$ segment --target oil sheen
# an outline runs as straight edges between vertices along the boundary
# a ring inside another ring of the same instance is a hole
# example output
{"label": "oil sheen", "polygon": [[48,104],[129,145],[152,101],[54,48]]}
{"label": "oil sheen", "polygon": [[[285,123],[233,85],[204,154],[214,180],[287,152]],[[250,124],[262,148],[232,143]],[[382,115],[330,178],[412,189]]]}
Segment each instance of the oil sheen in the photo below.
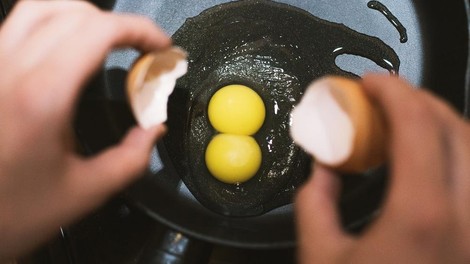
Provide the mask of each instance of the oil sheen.
{"label": "oil sheen", "polygon": [[[335,63],[336,56],[343,54],[351,54],[366,57],[392,73],[398,73],[400,62],[396,53],[380,39],[359,33],[343,25],[322,20],[298,8],[270,1],[248,0],[215,6],[188,20],[173,36],[174,43],[189,51],[189,68],[187,74],[179,80],[169,101],[168,133],[164,141],[169,156],[177,172],[192,193],[201,204],[218,213],[231,216],[247,216],[260,215],[280,206],[291,203],[295,189],[308,177],[311,159],[295,145],[289,135],[292,109],[299,101],[309,83],[318,78],[330,74],[357,77],[340,69]],[[262,161],[260,168],[252,179],[239,185],[226,184],[212,177],[205,164],[204,153],[210,141],[218,133],[210,124],[208,117],[208,104],[214,93],[222,87],[234,83],[248,86],[261,96],[266,108],[266,116],[262,127],[253,136],[261,149]]]}

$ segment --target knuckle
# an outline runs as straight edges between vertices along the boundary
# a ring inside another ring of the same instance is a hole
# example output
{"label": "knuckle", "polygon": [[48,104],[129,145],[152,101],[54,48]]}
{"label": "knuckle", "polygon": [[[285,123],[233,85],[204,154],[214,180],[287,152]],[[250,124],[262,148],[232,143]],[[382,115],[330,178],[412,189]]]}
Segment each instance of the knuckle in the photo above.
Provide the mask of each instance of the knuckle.
{"label": "knuckle", "polygon": [[92,12],[100,10],[95,6],[95,5],[89,2],[85,1],[70,1],[75,4],[81,8],[86,11],[92,11]]}
{"label": "knuckle", "polygon": [[93,12],[99,10],[95,5],[87,1],[58,1],[56,2],[57,6],[60,6],[66,10],[69,10],[75,12]]}
{"label": "knuckle", "polygon": [[149,163],[149,159],[148,155],[145,155],[148,153],[144,153],[146,154],[142,154],[139,158],[139,155],[136,155],[135,162],[135,173],[139,173],[143,171],[148,165]]}
{"label": "knuckle", "polygon": [[139,172],[144,169],[146,162],[142,158],[139,158],[133,155],[129,155],[128,157],[128,161],[131,161],[126,165],[124,166],[127,168],[125,168],[128,173],[126,174],[134,174]]}
{"label": "knuckle", "polygon": [[414,123],[427,124],[431,124],[435,122],[434,114],[433,116],[431,109],[427,103],[419,98],[414,98],[416,99],[411,99],[402,106],[402,110],[403,118],[408,121]]}
{"label": "knuckle", "polygon": [[322,206],[326,201],[320,196],[318,192],[312,191],[312,188],[309,186],[310,182],[308,182],[298,190],[296,194],[295,201],[295,207],[297,210],[301,210],[309,207],[312,208],[318,208]]}
{"label": "knuckle", "polygon": [[[71,29],[85,26],[94,23],[96,15],[101,11],[95,7],[91,4],[84,1],[68,1],[65,3],[67,5],[63,11],[54,13],[54,22],[58,25],[63,27],[67,27]],[[100,24],[96,23],[95,26]]]}
{"label": "knuckle", "polygon": [[447,211],[441,207],[437,206],[428,206],[430,207],[419,208],[414,210],[408,213],[403,220],[407,230],[412,236],[414,238],[420,242],[430,243],[437,242],[444,234],[448,232],[449,222],[449,215]]}
{"label": "knuckle", "polygon": [[98,26],[103,33],[103,37],[111,38],[112,37],[120,32],[122,26],[119,22],[118,20],[114,19],[114,14],[103,12],[102,12],[96,16],[93,23],[91,25],[95,26],[94,27]]}
{"label": "knuckle", "polygon": [[107,32],[113,36],[120,35],[126,27],[139,28],[150,28],[155,26],[154,22],[148,17],[144,16],[140,16],[129,14],[116,14],[105,12],[103,12],[99,17],[101,25],[105,28]]}
{"label": "knuckle", "polygon": [[31,9],[36,7],[38,4],[38,2],[36,1],[18,1],[15,6],[15,9],[21,12],[25,11],[30,12]]}
{"label": "knuckle", "polygon": [[307,189],[305,185],[298,189],[295,199],[296,205],[298,205],[300,207],[304,204],[308,203],[307,202],[310,198],[310,194]]}
{"label": "knuckle", "polygon": [[15,17],[21,19],[22,17],[43,18],[47,16],[48,15],[43,12],[37,12],[38,9],[41,9],[41,1],[15,1],[17,2],[14,6],[9,17],[11,17],[10,20],[15,20]]}
{"label": "knuckle", "polygon": [[395,193],[388,202],[383,213],[384,218],[387,218],[390,223],[395,223],[395,225],[401,227],[405,233],[410,234],[410,237],[423,238],[437,236],[441,236],[445,233],[449,232],[449,228],[452,226],[453,216],[449,202],[447,199],[440,197],[435,197],[419,198],[414,195],[398,195]]}
{"label": "knuckle", "polygon": [[31,114],[31,112],[36,112],[37,104],[36,98],[34,98],[33,93],[29,87],[24,88],[22,87],[18,89],[17,88],[14,94],[14,103],[21,114]]}
{"label": "knuckle", "polygon": [[140,20],[141,23],[145,26],[149,27],[153,27],[155,24],[153,20],[148,17],[144,16],[138,16],[140,17],[135,17]]}
{"label": "knuckle", "polygon": [[29,78],[25,78],[22,82],[15,90],[13,94],[13,105],[18,114],[23,118],[29,119],[28,121],[36,122],[41,121],[41,118],[44,117],[49,107],[47,103],[45,102],[47,98],[41,91],[38,91],[36,84],[30,82],[32,82]]}
{"label": "knuckle", "polygon": [[94,23],[94,18],[98,13],[99,15],[99,10],[98,10],[91,5],[89,4],[84,5],[86,6],[80,6],[70,10],[72,11],[60,13],[59,15],[61,19],[60,23],[65,23],[69,22],[71,24],[76,24],[81,25],[89,23],[90,24]]}
{"label": "knuckle", "polygon": [[125,163],[122,163],[124,167],[122,171],[125,171],[125,174],[130,175],[134,175],[139,173],[144,170],[148,162],[148,158],[146,156],[135,153],[131,152],[133,151],[129,151],[124,154],[125,158],[124,157]]}

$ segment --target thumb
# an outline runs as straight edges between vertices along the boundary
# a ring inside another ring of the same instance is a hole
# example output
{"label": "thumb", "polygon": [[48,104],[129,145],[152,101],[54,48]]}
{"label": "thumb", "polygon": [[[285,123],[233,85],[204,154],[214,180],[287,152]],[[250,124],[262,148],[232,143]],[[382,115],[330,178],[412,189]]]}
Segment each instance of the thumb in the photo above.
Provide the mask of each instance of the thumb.
{"label": "thumb", "polygon": [[110,195],[122,189],[138,177],[144,170],[148,164],[151,152],[156,140],[164,135],[167,127],[162,125],[145,130],[139,127],[132,128],[120,144],[105,151],[96,157],[78,163],[75,168],[75,172],[71,179],[72,184],[74,190],[81,190],[81,198],[89,197],[90,201],[100,201],[105,199]]}
{"label": "thumb", "polygon": [[352,242],[353,238],[346,235],[341,228],[337,207],[337,203],[340,191],[340,182],[336,175],[326,168],[316,163],[313,171],[312,179],[299,191],[296,201],[297,228],[298,234],[300,255],[299,255],[301,263],[336,263],[338,259]]}

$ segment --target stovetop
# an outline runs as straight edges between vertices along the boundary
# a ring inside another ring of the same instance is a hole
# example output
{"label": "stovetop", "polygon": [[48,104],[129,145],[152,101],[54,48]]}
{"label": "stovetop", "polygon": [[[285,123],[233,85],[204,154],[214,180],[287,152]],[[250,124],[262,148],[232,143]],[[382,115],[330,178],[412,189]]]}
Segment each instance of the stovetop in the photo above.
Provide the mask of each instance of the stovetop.
{"label": "stovetop", "polygon": [[[166,228],[146,215],[138,209],[129,204],[123,197],[117,197],[96,211],[70,227],[63,228],[55,239],[31,256],[19,262],[21,264],[127,264],[139,264],[144,250],[154,234],[161,234]],[[267,263],[272,264],[281,263],[286,264],[295,263],[295,249],[254,250],[234,248],[214,245],[210,245],[210,251],[208,258],[196,259],[188,259],[186,263],[195,264],[237,264],[241,263],[248,264],[254,263],[259,264]]]}

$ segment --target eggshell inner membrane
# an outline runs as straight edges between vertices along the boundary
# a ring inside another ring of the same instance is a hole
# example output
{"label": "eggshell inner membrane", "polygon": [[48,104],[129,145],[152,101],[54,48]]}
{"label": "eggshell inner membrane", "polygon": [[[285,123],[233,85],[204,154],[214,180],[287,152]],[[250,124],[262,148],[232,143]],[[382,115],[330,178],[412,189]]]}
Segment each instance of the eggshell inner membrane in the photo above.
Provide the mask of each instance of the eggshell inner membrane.
{"label": "eggshell inner membrane", "polygon": [[[172,93],[176,84],[176,80],[187,73],[188,64],[186,60],[179,60],[176,64],[173,70],[162,73],[157,77],[149,81],[144,82],[143,86],[139,92],[135,93],[133,100],[133,104],[136,118],[140,126],[146,129],[166,121],[167,119],[167,104],[169,95]],[[139,79],[145,77],[139,75]]]}
{"label": "eggshell inner membrane", "polygon": [[307,152],[315,157],[318,161],[327,165],[337,165],[346,161],[352,153],[354,144],[355,129],[351,119],[332,94],[330,86],[324,82],[320,82],[310,87],[307,90],[301,101],[292,112],[292,119],[291,134],[295,142]]}

